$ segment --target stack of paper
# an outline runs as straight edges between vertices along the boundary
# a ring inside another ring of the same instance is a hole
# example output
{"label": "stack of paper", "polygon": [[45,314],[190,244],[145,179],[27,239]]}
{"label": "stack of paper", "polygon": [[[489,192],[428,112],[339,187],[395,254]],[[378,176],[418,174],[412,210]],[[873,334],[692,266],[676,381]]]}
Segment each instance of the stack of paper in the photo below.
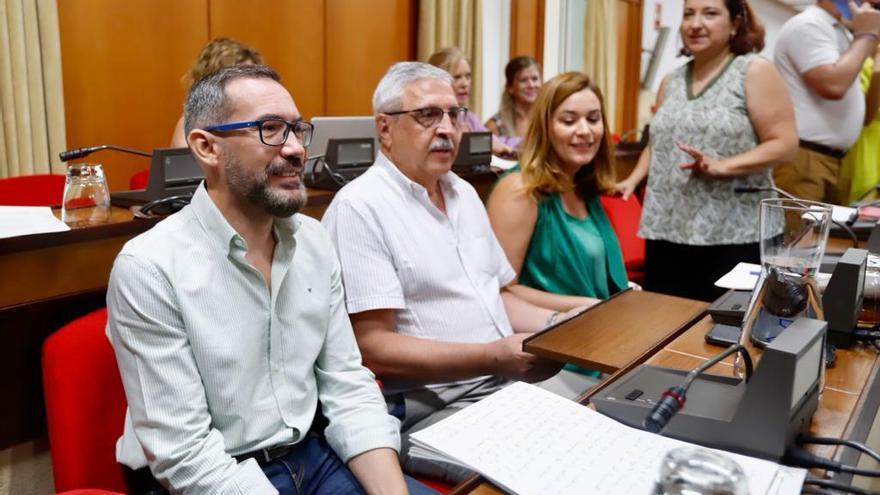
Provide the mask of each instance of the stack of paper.
{"label": "stack of paper", "polygon": [[55,217],[50,207],[1,206],[0,207],[0,238],[5,238],[33,234],[67,231],[71,228]]}
{"label": "stack of paper", "polygon": [[[463,465],[480,473],[507,491],[518,494],[651,494],[663,456],[671,449],[691,444],[625,426],[586,407],[525,383],[516,383],[430,427],[412,435],[413,442],[422,449],[417,452],[430,452],[432,457]],[[724,453],[737,462],[747,476],[750,494],[798,494],[807,473],[803,470],[781,466],[771,462],[730,453]]]}

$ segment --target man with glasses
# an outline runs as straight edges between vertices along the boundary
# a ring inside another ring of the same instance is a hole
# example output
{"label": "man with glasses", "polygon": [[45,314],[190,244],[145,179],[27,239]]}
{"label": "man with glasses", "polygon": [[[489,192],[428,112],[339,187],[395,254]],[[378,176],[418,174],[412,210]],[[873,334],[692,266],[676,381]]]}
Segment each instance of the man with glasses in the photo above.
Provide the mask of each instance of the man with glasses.
{"label": "man with glasses", "polygon": [[391,412],[403,420],[402,462],[407,471],[458,481],[468,474],[468,470],[424,460],[410,453],[408,435],[438,421],[517,380],[539,381],[557,373],[560,367],[522,351],[522,341],[531,333],[567,316],[529,304],[506,289],[516,276],[494,235],[481,200],[471,185],[450,172],[468,111],[458,106],[448,72],[419,62],[404,62],[393,65],[379,83],[372,100],[381,152],[367,171],[338,192],[322,219],[336,244],[346,288],[346,303],[365,362],[381,379]]}
{"label": "man with glasses", "polygon": [[204,171],[205,182],[197,189],[190,205],[126,244],[115,262],[108,291],[108,333],[115,350],[128,402],[124,433],[117,445],[117,460],[126,467],[126,480],[132,493],[158,492],[263,494],[326,493],[434,493],[402,475],[395,451],[399,448],[398,421],[389,415],[372,373],[363,366],[344,306],[340,269],[329,238],[315,219],[295,214],[307,201],[301,173],[313,127],[302,121],[292,98],[269,67],[249,65],[223,69],[195,84],[187,96],[184,119],[190,149]]}

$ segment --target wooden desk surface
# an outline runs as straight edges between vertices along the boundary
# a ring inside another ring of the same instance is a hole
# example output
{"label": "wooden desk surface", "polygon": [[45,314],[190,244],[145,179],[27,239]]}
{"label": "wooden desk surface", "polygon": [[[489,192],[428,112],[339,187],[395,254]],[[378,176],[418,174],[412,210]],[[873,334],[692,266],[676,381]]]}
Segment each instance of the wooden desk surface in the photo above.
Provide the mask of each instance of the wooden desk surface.
{"label": "wooden desk surface", "polygon": [[633,361],[642,361],[658,347],[664,345],[691,325],[706,312],[708,303],[645,291],[626,290],[591,308],[580,315],[528,338],[524,343],[525,350],[536,355],[612,374]]}

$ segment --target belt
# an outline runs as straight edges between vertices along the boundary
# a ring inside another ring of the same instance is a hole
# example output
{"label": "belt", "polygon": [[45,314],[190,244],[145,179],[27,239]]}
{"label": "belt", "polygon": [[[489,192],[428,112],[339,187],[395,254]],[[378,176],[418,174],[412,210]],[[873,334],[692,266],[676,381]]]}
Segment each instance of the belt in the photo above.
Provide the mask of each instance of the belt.
{"label": "belt", "polygon": [[257,450],[234,456],[239,463],[249,459],[255,459],[260,466],[264,465],[278,458],[285,456],[296,448],[299,444],[287,444]]}
{"label": "belt", "polygon": [[837,159],[843,159],[847,152],[847,151],[804,140],[799,140],[800,147],[831,157]]}

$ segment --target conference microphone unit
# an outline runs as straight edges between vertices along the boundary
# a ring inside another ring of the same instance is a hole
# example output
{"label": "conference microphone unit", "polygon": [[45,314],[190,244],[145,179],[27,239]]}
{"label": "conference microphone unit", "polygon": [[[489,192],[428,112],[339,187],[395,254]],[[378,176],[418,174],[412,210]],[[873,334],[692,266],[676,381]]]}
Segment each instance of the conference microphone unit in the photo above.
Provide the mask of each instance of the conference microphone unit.
{"label": "conference microphone unit", "polygon": [[134,149],[113,145],[108,145],[106,144],[97,146],[76,148],[59,153],[59,159],[63,162],[84,157],[94,152],[106,149],[109,149],[123,152],[148,157],[152,157],[152,153],[150,153]]}

